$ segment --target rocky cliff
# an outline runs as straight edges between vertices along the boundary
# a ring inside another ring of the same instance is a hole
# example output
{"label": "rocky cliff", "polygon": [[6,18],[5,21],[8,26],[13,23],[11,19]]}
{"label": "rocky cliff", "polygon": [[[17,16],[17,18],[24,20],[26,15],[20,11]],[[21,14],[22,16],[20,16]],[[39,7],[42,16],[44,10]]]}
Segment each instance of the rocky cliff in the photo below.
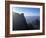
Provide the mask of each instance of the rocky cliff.
{"label": "rocky cliff", "polygon": [[14,13],[13,14],[13,30],[24,30],[28,29],[27,25],[26,20],[23,13],[22,14]]}

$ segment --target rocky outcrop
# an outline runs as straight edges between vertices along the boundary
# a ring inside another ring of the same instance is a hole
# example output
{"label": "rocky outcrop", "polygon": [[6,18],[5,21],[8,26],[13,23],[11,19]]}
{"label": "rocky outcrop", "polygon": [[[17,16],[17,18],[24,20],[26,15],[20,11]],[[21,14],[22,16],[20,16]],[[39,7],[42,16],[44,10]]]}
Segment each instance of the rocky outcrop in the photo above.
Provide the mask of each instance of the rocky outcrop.
{"label": "rocky outcrop", "polygon": [[26,20],[23,13],[22,14],[14,13],[13,14],[13,30],[24,30],[28,29],[27,25]]}

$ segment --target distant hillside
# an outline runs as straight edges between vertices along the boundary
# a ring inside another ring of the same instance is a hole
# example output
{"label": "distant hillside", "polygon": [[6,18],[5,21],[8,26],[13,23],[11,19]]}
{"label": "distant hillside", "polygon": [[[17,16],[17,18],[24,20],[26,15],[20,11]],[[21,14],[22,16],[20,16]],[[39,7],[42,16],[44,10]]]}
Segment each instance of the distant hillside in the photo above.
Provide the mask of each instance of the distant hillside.
{"label": "distant hillside", "polygon": [[40,16],[25,16],[27,23],[33,23],[31,22],[36,20],[36,19],[40,20]]}

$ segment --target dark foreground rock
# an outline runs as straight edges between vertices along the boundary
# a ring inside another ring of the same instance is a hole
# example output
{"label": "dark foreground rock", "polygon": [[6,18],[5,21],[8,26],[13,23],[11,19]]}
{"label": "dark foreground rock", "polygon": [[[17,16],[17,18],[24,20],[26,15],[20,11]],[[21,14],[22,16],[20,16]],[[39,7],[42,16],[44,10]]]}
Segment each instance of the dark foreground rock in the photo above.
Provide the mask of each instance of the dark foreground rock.
{"label": "dark foreground rock", "polygon": [[24,30],[28,29],[27,26],[26,20],[23,13],[22,14],[14,13],[13,16],[13,30]]}

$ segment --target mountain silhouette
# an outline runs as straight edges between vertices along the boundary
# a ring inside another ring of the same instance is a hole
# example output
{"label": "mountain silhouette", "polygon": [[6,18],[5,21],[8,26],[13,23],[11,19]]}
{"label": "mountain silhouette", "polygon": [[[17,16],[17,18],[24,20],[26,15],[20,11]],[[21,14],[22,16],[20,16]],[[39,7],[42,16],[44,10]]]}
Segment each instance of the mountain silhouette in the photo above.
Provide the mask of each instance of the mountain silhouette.
{"label": "mountain silhouette", "polygon": [[13,14],[13,30],[24,30],[28,29],[27,25],[26,20],[23,13],[22,14],[14,13]]}

